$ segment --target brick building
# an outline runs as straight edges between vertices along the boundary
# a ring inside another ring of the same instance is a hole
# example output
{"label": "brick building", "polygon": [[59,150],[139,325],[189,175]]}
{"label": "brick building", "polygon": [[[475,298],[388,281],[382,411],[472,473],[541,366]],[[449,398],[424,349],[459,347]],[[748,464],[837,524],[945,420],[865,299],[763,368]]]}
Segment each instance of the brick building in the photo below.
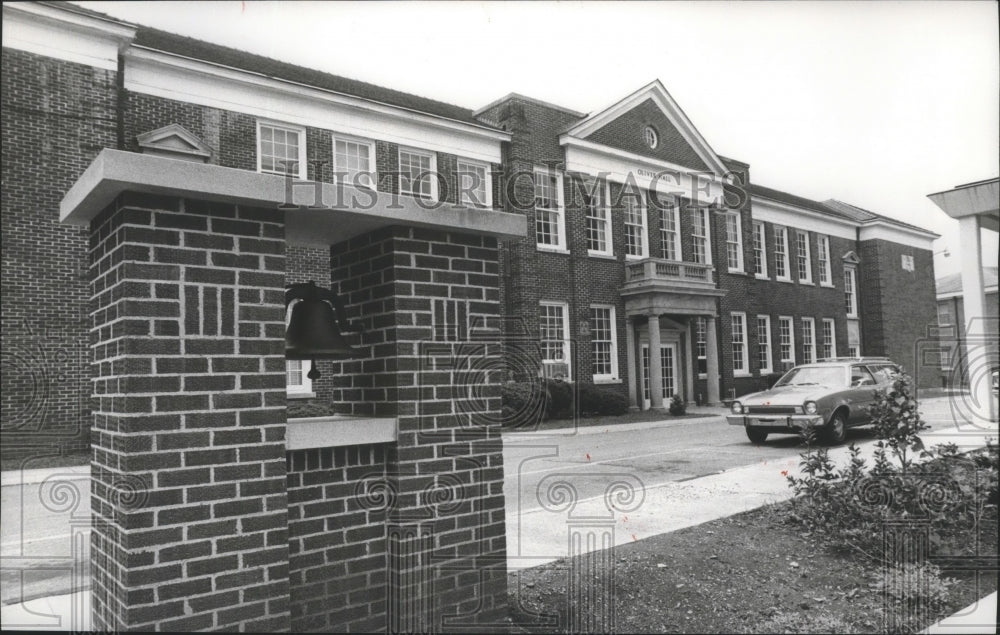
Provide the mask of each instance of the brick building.
{"label": "brick building", "polygon": [[[913,369],[916,345],[936,318],[930,232],[836,201],[812,201],[752,183],[748,164],[716,155],[658,81],[589,116],[514,94],[474,111],[119,21],[69,4],[42,2],[3,5],[2,396],[3,454],[31,468],[33,457],[92,448],[94,628],[365,630],[459,630],[501,619],[506,596],[502,453],[499,434],[500,382],[539,374],[596,383],[627,396],[635,407],[659,407],[672,393],[712,402],[753,390],[788,364],[840,354],[887,355]],[[309,279],[339,292],[361,333],[349,336],[358,353],[352,360],[316,362],[320,377],[309,380],[310,363],[284,360],[283,289]],[[322,418],[288,418],[290,404],[319,406]],[[525,359],[511,359],[511,339],[532,343]]]}
{"label": "brick building", "polygon": [[819,202],[752,183],[749,164],[716,155],[660,83],[655,81],[604,110],[588,115],[514,94],[480,109],[478,117],[511,133],[502,164],[505,175],[533,175],[512,181],[507,209],[528,214],[529,237],[504,243],[505,313],[525,318],[528,333],[540,333],[543,374],[599,384],[627,395],[633,408],[657,407],[675,393],[690,401],[716,402],[761,388],[791,364],[839,355],[888,355],[929,386],[937,382],[936,369],[924,366],[915,352],[934,322],[933,232],[835,200]]}
{"label": "brick building", "polygon": [[[961,274],[957,273],[938,278],[936,282],[937,304],[937,320],[942,347],[941,368],[945,384],[950,387],[968,386],[970,378],[964,345],[967,337],[967,324],[964,307]],[[998,301],[998,267],[983,267],[982,272],[984,285],[985,309],[985,320],[990,323],[993,332],[997,331],[996,325],[1000,323],[1000,301]],[[1000,359],[1000,353],[996,342],[992,342],[987,348],[986,357],[991,360],[994,367]]]}

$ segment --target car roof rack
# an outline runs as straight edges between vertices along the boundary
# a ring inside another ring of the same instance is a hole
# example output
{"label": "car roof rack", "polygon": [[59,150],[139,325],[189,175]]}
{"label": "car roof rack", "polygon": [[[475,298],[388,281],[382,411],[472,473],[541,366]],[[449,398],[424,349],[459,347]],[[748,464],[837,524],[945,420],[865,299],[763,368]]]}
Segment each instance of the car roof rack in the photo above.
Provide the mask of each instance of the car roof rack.
{"label": "car roof rack", "polygon": [[830,357],[817,360],[820,362],[837,362],[852,361],[861,362],[884,361],[891,361],[889,357],[881,356],[860,356],[856,357],[846,356],[842,356],[838,357]]}

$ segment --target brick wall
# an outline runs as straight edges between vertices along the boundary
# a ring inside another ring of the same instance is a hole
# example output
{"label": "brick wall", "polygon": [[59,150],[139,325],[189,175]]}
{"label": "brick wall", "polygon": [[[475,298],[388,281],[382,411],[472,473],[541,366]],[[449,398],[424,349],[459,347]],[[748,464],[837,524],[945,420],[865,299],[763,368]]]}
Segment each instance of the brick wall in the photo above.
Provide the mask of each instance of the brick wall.
{"label": "brick wall", "polygon": [[284,227],[276,211],[169,198],[126,194],[91,222],[91,251],[94,314],[93,353],[97,369],[92,470],[92,558],[94,627],[99,629],[180,630],[231,629],[280,630],[288,627],[288,550],[285,484],[285,387],[283,345]]}
{"label": "brick wall", "polygon": [[[931,335],[930,331],[937,323],[933,260],[931,251],[882,240],[860,241],[859,292],[862,302],[862,342],[865,354],[888,356],[917,378],[921,387],[940,387],[940,370],[920,358],[920,349],[930,345]],[[914,271],[905,271],[901,265],[901,258],[903,254],[913,256]]]}
{"label": "brick wall", "polygon": [[[251,115],[128,91],[124,127],[126,144],[129,149],[138,150],[136,135],[174,123],[180,124],[207,143],[213,150],[211,162],[222,166],[250,170],[257,170],[257,118]],[[334,169],[332,146],[334,131],[306,126],[307,175],[310,180],[332,182]],[[378,174],[377,189],[386,192],[398,192],[398,182],[395,174],[399,169],[397,144],[375,139],[376,152],[375,163]],[[451,203],[458,203],[457,156],[437,151],[437,167],[440,174],[439,189],[441,200]],[[494,182],[494,205],[500,208],[499,182]],[[491,171],[501,172],[500,164],[491,164]]]}
{"label": "brick wall", "polygon": [[46,455],[86,451],[89,446],[90,413],[89,322],[88,314],[87,231],[58,224],[58,206],[62,196],[102,148],[116,146],[116,72],[2,48],[2,204],[2,304],[0,308],[0,344],[2,351],[2,387],[0,401],[3,459],[22,461],[25,468],[37,467],[30,459]]}
{"label": "brick wall", "polygon": [[385,445],[362,445],[343,447],[290,451],[287,456],[289,521],[291,631],[296,632],[373,632],[386,630],[387,553],[386,548],[386,504],[390,499],[382,487],[385,482]]}
{"label": "brick wall", "polygon": [[[587,136],[588,141],[669,162],[696,170],[708,171],[708,167],[675,127],[665,116],[652,99],[648,99]],[[646,126],[651,126],[657,131],[658,141],[656,148],[651,149],[645,142],[643,135]]]}
{"label": "brick wall", "polygon": [[[348,314],[366,329],[357,344],[363,349],[360,358],[339,363],[335,401],[353,413],[398,416],[398,443],[387,448],[386,479],[392,498],[388,518],[389,626],[391,630],[437,630],[491,622],[504,613],[506,605],[505,548],[502,451],[499,429],[501,367],[499,333],[497,242],[493,238],[391,226],[331,247],[334,280],[348,306]],[[459,615],[446,625],[442,615]],[[457,329],[448,328],[461,316]]]}

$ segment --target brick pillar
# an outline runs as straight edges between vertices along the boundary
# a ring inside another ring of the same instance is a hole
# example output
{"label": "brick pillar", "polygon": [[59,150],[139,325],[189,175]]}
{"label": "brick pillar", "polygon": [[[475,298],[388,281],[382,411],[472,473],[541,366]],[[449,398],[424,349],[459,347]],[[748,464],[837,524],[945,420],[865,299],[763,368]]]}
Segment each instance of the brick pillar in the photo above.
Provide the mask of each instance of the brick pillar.
{"label": "brick pillar", "polygon": [[95,385],[92,469],[92,503],[95,525],[92,535],[93,627],[98,630],[179,630],[234,629],[262,631],[289,629],[287,511],[285,471],[284,282],[284,224],[276,211],[126,193],[92,221],[90,242],[93,284]]}
{"label": "brick pillar", "polygon": [[335,401],[344,412],[398,417],[398,442],[387,448],[385,473],[394,497],[387,518],[388,625],[391,630],[466,631],[487,624],[501,624],[506,614],[506,542],[502,460],[500,384],[503,379],[500,349],[498,246],[495,238],[404,227],[380,229],[331,247],[334,282],[345,300],[349,315],[366,329],[359,342],[363,357],[340,364]]}

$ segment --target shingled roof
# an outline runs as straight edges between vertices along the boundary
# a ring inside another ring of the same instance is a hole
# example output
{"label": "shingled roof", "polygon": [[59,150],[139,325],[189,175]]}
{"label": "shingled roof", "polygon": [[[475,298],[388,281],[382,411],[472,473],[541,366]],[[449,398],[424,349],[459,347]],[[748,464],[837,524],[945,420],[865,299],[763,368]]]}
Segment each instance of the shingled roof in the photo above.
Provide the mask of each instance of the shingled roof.
{"label": "shingled roof", "polygon": [[136,45],[251,72],[282,80],[290,81],[368,100],[424,113],[486,128],[490,127],[474,118],[472,111],[458,106],[387,88],[357,80],[283,62],[255,54],[147,27],[140,27],[135,40]]}
{"label": "shingled roof", "polygon": [[821,202],[778,190],[750,183],[749,190],[752,195],[814,211],[823,214],[855,222],[860,224],[878,220],[895,225],[929,233],[934,233],[929,230],[846,203],[834,199],[830,199]]}
{"label": "shingled roof", "polygon": [[823,204],[840,213],[853,218],[859,222],[869,222],[875,220],[879,220],[920,231],[929,232],[930,230],[892,218],[887,217],[853,205],[834,199],[823,201]]}
{"label": "shingled roof", "polygon": [[349,78],[284,62],[244,51],[140,25],[135,25],[74,4],[61,2],[42,2],[45,4],[97,18],[128,24],[138,29],[134,44],[152,49],[255,73],[276,79],[289,81],[367,100],[423,113],[483,128],[495,129],[474,117],[473,111],[462,107]]}
{"label": "shingled roof", "polygon": [[[961,273],[957,273],[941,277],[936,280],[936,292],[938,296],[949,294],[962,293]],[[998,267],[983,267],[983,276],[984,288],[989,290],[996,291],[998,286]]]}

